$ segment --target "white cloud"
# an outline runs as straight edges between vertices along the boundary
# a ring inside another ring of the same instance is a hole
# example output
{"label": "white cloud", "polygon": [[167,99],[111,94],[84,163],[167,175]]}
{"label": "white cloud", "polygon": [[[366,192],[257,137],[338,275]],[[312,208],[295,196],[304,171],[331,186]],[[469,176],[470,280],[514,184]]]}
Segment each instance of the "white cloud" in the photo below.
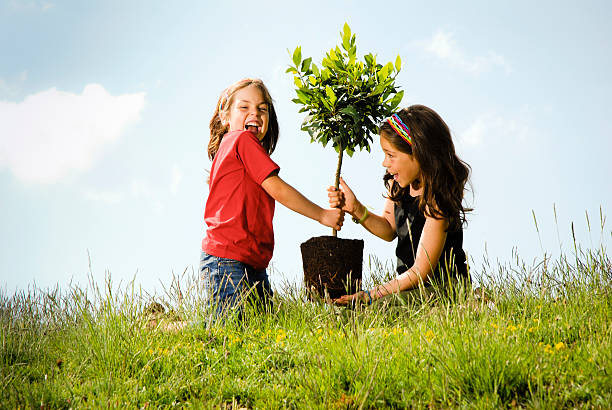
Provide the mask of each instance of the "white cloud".
{"label": "white cloud", "polygon": [[475,120],[462,132],[458,136],[460,140],[468,145],[474,146],[485,142],[489,142],[494,139],[505,138],[510,138],[517,141],[524,141],[528,139],[530,135],[534,134],[529,125],[522,121],[512,118],[507,118],[497,115],[483,115]]}
{"label": "white cloud", "polygon": [[442,31],[440,30],[428,41],[424,43],[424,49],[435,56],[444,61],[448,62],[452,66],[476,74],[489,70],[494,67],[499,67],[508,72],[512,71],[511,66],[506,62],[505,58],[497,53],[490,51],[484,56],[468,56],[456,43],[453,33]]}
{"label": "white cloud", "polygon": [[148,198],[152,197],[150,185],[146,180],[142,179],[133,179],[131,183],[131,193],[133,197],[137,198],[141,197]]}
{"label": "white cloud", "polygon": [[84,193],[86,199],[97,202],[102,202],[108,204],[116,204],[122,201],[122,195],[118,193],[114,192],[99,191],[93,190],[89,190]]}
{"label": "white cloud", "polygon": [[0,167],[7,166],[18,179],[25,182],[45,184],[57,182],[72,173],[90,169],[101,154],[105,147],[119,139],[128,124],[138,120],[144,105],[145,94],[141,93],[112,96],[100,84],[88,84],[80,95],[59,91],[54,88],[27,97],[20,103],[0,101]]}

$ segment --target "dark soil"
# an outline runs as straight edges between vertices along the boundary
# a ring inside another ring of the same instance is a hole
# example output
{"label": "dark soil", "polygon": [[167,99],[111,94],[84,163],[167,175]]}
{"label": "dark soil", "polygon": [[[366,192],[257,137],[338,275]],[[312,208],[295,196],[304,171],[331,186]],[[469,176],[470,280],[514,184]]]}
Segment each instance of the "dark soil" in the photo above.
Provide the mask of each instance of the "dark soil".
{"label": "dark soil", "polygon": [[334,299],[346,294],[351,294],[361,289],[363,250],[364,244],[363,240],[343,239],[331,236],[312,237],[301,245],[304,275],[304,283],[308,292],[314,292],[323,297],[326,289],[330,298]]}

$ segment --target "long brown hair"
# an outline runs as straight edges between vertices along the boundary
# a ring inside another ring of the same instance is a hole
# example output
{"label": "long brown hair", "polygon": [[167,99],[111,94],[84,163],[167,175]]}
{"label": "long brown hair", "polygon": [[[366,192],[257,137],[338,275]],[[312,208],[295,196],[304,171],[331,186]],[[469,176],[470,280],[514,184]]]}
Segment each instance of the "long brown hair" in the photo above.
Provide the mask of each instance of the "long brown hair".
{"label": "long brown hair", "polygon": [[[459,158],[456,154],[450,131],[443,119],[432,109],[422,105],[412,105],[396,113],[409,129],[413,145],[406,142],[401,136],[397,134],[386,120],[379,128],[379,134],[400,151],[414,156],[421,168],[421,179],[420,183],[423,188],[423,193],[419,199],[419,210],[427,216],[439,219],[444,218],[449,220],[449,230],[456,230],[466,222],[465,214],[473,209],[463,207],[464,192],[471,170],[470,166]],[[410,186],[402,188],[387,171],[383,179],[388,190],[388,198],[396,202],[401,202],[410,191]]]}
{"label": "long brown hair", "polygon": [[261,142],[262,145],[268,154],[272,154],[276,146],[279,135],[279,127],[276,113],[274,108],[273,101],[267,88],[260,79],[245,78],[235,83],[223,91],[220,96],[213,115],[210,121],[210,140],[208,146],[208,157],[212,160],[218,151],[222,138],[228,131],[229,127],[222,124],[220,112],[227,113],[234,101],[234,94],[241,89],[245,88],[252,85],[257,87],[261,92],[268,106],[269,118],[269,123],[267,131]]}

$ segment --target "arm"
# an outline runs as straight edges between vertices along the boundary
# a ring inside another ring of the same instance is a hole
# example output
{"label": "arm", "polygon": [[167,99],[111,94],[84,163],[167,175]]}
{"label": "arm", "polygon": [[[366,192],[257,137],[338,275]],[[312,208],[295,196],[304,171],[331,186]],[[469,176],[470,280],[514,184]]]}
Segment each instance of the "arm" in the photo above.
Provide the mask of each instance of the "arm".
{"label": "arm", "polygon": [[[365,229],[382,239],[388,241],[392,241],[396,236],[396,232],[393,202],[387,199],[385,203],[384,210],[382,216],[371,213],[368,210],[368,215],[362,223]],[[331,207],[338,207],[360,221],[365,213],[366,208],[357,199],[355,195],[342,178],[340,178],[340,192],[333,187],[328,187],[328,192],[329,202]]]}
{"label": "arm", "polygon": [[429,275],[435,268],[442,253],[446,239],[448,222],[446,219],[437,219],[427,216],[418,246],[414,264],[405,272],[397,276],[397,278],[376,287],[371,290],[371,297],[378,298],[393,293],[415,288],[421,281],[425,282]]}
{"label": "arm", "polygon": [[300,214],[315,220],[324,225],[335,229],[340,230],[343,224],[344,214],[342,210],[336,208],[332,209],[323,209],[306,198],[298,191],[275,174],[271,174],[261,184],[262,188],[273,198],[288,208]]}
{"label": "arm", "polygon": [[[397,278],[375,287],[369,291],[372,299],[374,300],[390,294],[399,292],[417,287],[420,281],[424,281],[437,265],[446,240],[448,221],[445,219],[437,219],[427,216],[421,237],[418,245],[415,262],[407,271],[397,276]],[[341,304],[346,304],[351,301],[356,299],[364,301],[368,301],[369,299],[365,292],[359,292],[352,295],[346,295],[337,300],[336,303]]]}

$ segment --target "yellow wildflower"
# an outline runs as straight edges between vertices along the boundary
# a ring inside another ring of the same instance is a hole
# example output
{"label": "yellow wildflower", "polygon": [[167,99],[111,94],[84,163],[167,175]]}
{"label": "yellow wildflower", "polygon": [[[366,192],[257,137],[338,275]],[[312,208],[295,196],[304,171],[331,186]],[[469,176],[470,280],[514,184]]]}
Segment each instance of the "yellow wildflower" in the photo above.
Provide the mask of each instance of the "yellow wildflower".
{"label": "yellow wildflower", "polygon": [[510,325],[506,328],[511,332],[515,332],[517,329],[518,328],[514,325]]}
{"label": "yellow wildflower", "polygon": [[430,329],[425,333],[425,337],[428,342],[430,342],[435,336],[432,330]]}
{"label": "yellow wildflower", "polygon": [[555,345],[555,349],[558,350],[564,349],[567,346],[563,343],[565,342],[560,342],[556,344]]}
{"label": "yellow wildflower", "polygon": [[494,323],[492,323],[489,325],[495,329],[498,329],[498,325]]}

